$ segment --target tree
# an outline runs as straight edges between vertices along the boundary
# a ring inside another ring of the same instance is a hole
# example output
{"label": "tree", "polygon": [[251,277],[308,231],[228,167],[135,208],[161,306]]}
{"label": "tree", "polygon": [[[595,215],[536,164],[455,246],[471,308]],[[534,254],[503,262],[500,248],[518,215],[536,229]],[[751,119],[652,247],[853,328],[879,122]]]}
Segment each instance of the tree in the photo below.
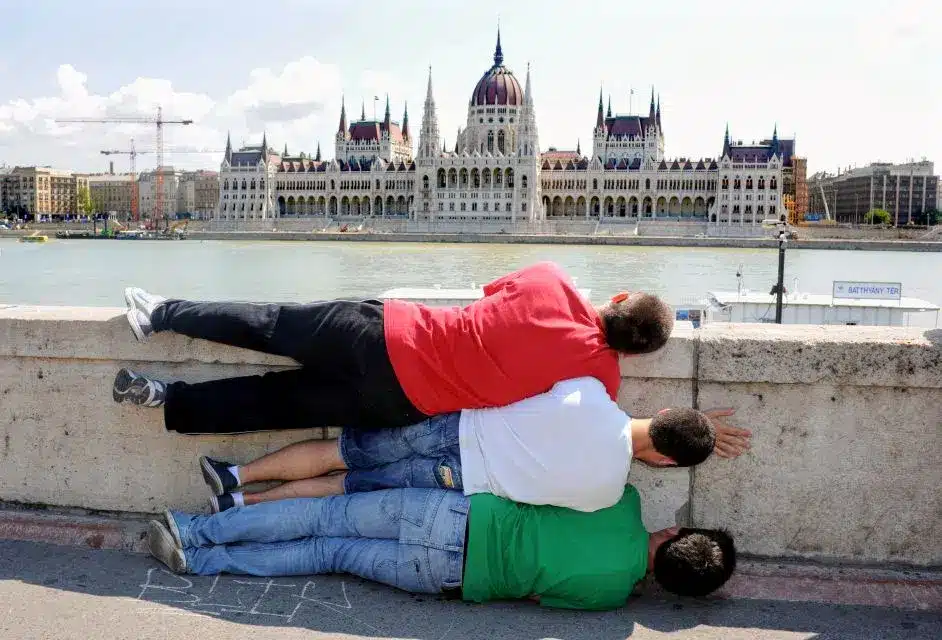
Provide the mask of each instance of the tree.
{"label": "tree", "polygon": [[892,217],[888,211],[881,209],[873,209],[866,213],[864,217],[865,224],[882,224],[887,225],[891,224]]}
{"label": "tree", "polygon": [[90,215],[93,213],[95,209],[91,197],[89,187],[86,185],[81,185],[77,188],[76,203],[77,212],[81,214]]}
{"label": "tree", "polygon": [[918,212],[913,215],[913,220],[915,224],[924,225],[930,225],[934,226],[939,224],[942,214],[939,210],[934,209],[924,212]]}

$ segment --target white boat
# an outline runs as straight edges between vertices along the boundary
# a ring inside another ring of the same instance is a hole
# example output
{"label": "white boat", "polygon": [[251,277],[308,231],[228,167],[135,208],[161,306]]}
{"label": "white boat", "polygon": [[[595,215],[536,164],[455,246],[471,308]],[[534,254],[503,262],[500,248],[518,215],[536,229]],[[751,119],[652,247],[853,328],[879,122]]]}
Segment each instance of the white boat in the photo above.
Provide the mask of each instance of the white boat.
{"label": "white boat", "polygon": [[[928,301],[912,297],[900,297],[895,299],[852,298],[836,297],[832,294],[820,294],[799,292],[797,278],[791,291],[786,290],[782,302],[782,324],[886,326],[910,326],[913,313],[935,313],[935,326],[938,327],[940,307]],[[775,323],[776,296],[765,292],[741,289],[737,291],[709,291],[703,300],[688,300],[674,306],[676,320],[689,321],[696,327],[713,322],[742,323]]]}
{"label": "white boat", "polygon": [[[831,295],[799,292],[797,278],[792,289],[783,296],[782,324],[888,326],[909,326],[912,313],[936,313],[935,323],[938,327],[940,306],[927,301],[910,297],[901,297],[897,300],[836,298]],[[704,299],[689,299],[674,305],[676,321],[692,323],[695,329],[707,323],[723,322],[732,323],[775,323],[776,295],[740,289],[739,291],[709,291]],[[398,299],[421,303],[431,306],[465,306],[483,297],[483,289],[472,284],[470,288],[414,287],[393,288],[380,294],[381,300]],[[590,301],[591,289],[578,288],[579,292]]]}

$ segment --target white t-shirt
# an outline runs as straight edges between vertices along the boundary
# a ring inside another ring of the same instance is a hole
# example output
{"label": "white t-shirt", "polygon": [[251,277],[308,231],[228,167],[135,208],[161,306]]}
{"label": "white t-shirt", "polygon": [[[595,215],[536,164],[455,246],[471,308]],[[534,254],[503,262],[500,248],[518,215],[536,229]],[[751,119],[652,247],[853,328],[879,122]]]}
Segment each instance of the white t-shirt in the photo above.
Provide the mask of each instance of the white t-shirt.
{"label": "white t-shirt", "polygon": [[589,512],[612,506],[622,497],[628,477],[632,455],[630,418],[609,396],[603,384],[592,376],[558,382],[550,391],[504,407],[461,411],[460,420],[460,448],[464,494],[489,493],[519,502],[538,505],[549,504]]}

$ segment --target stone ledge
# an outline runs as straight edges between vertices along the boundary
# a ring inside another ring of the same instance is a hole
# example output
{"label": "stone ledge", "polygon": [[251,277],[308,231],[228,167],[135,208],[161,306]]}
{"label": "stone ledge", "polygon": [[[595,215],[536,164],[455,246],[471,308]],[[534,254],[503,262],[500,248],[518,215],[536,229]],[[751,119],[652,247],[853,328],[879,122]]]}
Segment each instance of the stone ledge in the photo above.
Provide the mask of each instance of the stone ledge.
{"label": "stone ledge", "polygon": [[728,382],[792,384],[810,384],[825,383],[856,386],[942,388],[942,330],[893,327],[865,327],[746,324],[723,324],[706,326],[699,331],[700,336],[697,378],[701,382]]}
{"label": "stone ledge", "polygon": [[173,334],[159,334],[144,343],[137,342],[127,325],[124,308],[0,305],[0,357],[28,357],[161,362],[195,362],[211,364],[245,364],[279,366],[298,366],[294,360],[226,346]]}

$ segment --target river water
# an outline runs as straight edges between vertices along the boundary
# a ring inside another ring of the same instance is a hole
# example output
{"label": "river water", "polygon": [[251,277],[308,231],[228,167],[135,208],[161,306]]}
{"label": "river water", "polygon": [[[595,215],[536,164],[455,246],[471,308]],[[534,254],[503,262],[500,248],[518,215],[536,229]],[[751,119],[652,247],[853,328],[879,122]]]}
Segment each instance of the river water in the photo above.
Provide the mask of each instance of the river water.
{"label": "river water", "polygon": [[[742,263],[744,287],[767,292],[776,281],[777,251],[773,249],[728,249],[592,246],[452,244],[353,242],[109,241],[53,240],[44,244],[27,244],[0,238],[0,303],[93,306],[123,306],[122,288],[137,285],[170,297],[216,300],[303,301],[342,297],[370,297],[397,286],[465,287],[486,282],[502,274],[538,260],[555,260],[577,279],[578,286],[592,289],[592,298],[596,303],[621,290],[654,291],[675,304],[700,295],[711,289],[736,290],[736,269]],[[795,277],[802,292],[830,293],[833,280],[902,282],[904,296],[923,298],[937,304],[942,303],[942,253],[877,252],[789,250],[786,259],[786,288],[793,290]],[[914,314],[913,325],[934,326],[936,314]]]}

